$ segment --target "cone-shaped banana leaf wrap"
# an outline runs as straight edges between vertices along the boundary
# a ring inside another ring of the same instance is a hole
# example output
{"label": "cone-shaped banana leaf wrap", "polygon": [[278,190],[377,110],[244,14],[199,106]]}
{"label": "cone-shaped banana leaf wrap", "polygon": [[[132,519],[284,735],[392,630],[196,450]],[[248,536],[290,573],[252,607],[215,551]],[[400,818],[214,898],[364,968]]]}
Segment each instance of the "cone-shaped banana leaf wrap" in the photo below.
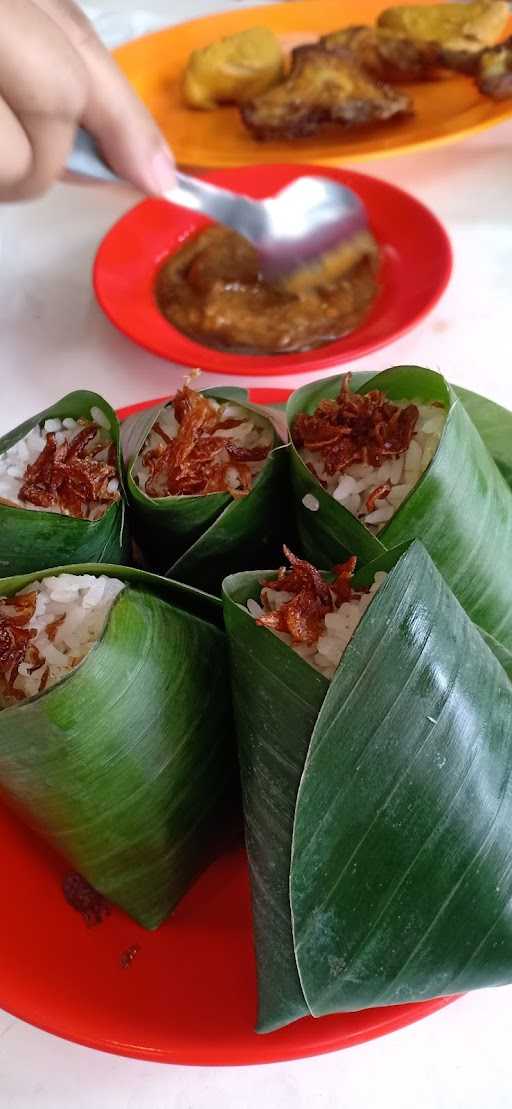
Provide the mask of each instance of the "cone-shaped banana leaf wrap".
{"label": "cone-shaped banana leaf wrap", "polygon": [[259,1031],[271,1031],[309,1013],[315,1016],[445,995],[512,981],[512,928],[509,909],[512,892],[512,685],[499,661],[457,601],[421,544],[415,541],[403,555],[391,551],[359,574],[359,584],[369,584],[378,568],[390,571],[358,625],[331,683],[270,631],[257,625],[244,607],[249,596],[256,599],[268,572],[233,575],[224,582],[225,618],[230,645],[235,716],[239,745],[247,846],[250,864],[259,990]]}
{"label": "cone-shaped banana leaf wrap", "polygon": [[284,488],[287,470],[287,460],[279,427],[285,428],[285,421],[249,403],[244,390],[224,388],[204,390],[203,395],[219,402],[233,401],[260,418],[264,414],[272,431],[273,446],[249,493],[237,500],[225,492],[200,495],[177,495],[154,498],[147,496],[134,478],[134,465],[150,431],[168,402],[129,418],[122,424],[122,442],[127,471],[127,485],[133,529],[139,545],[150,567],[175,579],[197,585],[213,593],[219,593],[224,575],[242,568],[258,566],[278,558],[282,542],[289,532],[286,517],[288,503]]}
{"label": "cone-shaped banana leaf wrap", "polygon": [[[324,569],[342,560],[343,552],[357,554],[361,562],[367,562],[400,543],[416,538],[421,540],[470,618],[510,650],[512,646],[512,590],[508,552],[512,549],[512,492],[456,393],[440,374],[417,367],[395,367],[366,380],[357,391],[365,394],[374,389],[382,390],[391,401],[408,400],[442,404],[446,412],[445,426],[433,460],[388,523],[375,535],[323,488],[305,464],[295,446],[290,447],[291,474],[297,523],[303,555]],[[321,399],[334,397],[340,392],[340,377],[301,387],[289,400],[288,417],[290,429],[299,412],[313,413]],[[487,401],[492,411],[488,420],[483,419],[482,429],[500,449],[501,468],[504,472],[504,440],[511,427],[511,415]],[[302,503],[306,493],[313,494],[320,506],[313,512]],[[501,441],[496,429],[504,427]],[[468,406],[472,394],[464,395]],[[508,453],[512,462],[512,445]]]}
{"label": "cone-shaped banana leaf wrap", "polygon": [[[0,786],[6,795],[94,887],[149,929],[157,927],[175,906],[191,881],[209,858],[225,812],[226,799],[235,771],[225,633],[214,624],[223,618],[219,601],[188,587],[134,569],[92,564],[66,568],[69,574],[105,574],[126,583],[112,607],[103,633],[86,658],[60,682],[38,695],[0,711]],[[52,570],[47,573],[2,580],[0,594],[10,596],[35,580],[61,572]]]}
{"label": "cone-shaped banana leaf wrap", "polygon": [[[120,499],[109,507],[99,519],[89,520],[49,511],[7,506],[0,501],[0,575],[5,576],[39,570],[52,566],[90,562],[123,563],[129,560],[129,540],[124,500],[122,494]],[[21,441],[33,428],[49,419],[91,419],[91,409],[100,409],[110,426],[109,432],[115,445],[121,492],[123,487],[123,466],[120,447],[119,424],[115,413],[102,396],[84,389],[69,394],[53,405],[35,415],[13,430],[0,438],[0,455]]]}

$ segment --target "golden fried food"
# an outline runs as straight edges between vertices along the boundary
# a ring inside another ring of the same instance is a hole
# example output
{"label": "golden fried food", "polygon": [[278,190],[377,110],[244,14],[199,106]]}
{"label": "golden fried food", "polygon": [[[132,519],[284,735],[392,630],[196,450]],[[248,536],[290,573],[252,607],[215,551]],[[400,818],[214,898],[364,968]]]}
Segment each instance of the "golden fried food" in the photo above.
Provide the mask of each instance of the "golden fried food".
{"label": "golden fried food", "polygon": [[425,6],[403,6],[391,7],[380,14],[377,21],[377,27],[416,42],[432,42],[455,54],[462,52],[479,52],[484,46],[494,44],[504,30],[510,15],[508,4],[503,0],[476,0],[472,3],[444,3]]}
{"label": "golden fried food", "polygon": [[213,110],[219,103],[229,102],[238,103],[262,93],[278,81],[283,76],[283,55],[278,38],[272,31],[264,28],[252,28],[216,42],[205,48],[193,51],[189,59],[183,81],[183,94],[188,106],[205,110]]}
{"label": "golden fried food", "polygon": [[512,98],[512,35],[504,42],[492,48],[484,50],[480,57],[476,74],[476,79],[479,90],[484,94],[496,100]]}
{"label": "golden fried food", "polygon": [[300,296],[312,289],[324,289],[337,283],[340,278],[344,277],[355,269],[363,258],[372,258],[377,256],[377,248],[375,240],[369,230],[360,230],[339,245],[325,252],[314,260],[294,270],[279,281],[279,288],[296,294]]}
{"label": "golden fried food", "polygon": [[435,44],[428,42],[418,42],[377,28],[366,26],[353,26],[324,36],[319,42],[327,49],[332,50],[347,49],[353,54],[358,64],[378,79],[395,83],[431,79],[440,63],[440,50]]}
{"label": "golden fried food", "polygon": [[330,33],[320,38],[318,45],[328,50],[348,50],[354,57],[360,66],[377,77],[383,78],[382,65],[378,49],[376,32],[373,27],[361,25],[347,27]]}
{"label": "golden fried food", "polygon": [[181,331],[211,347],[249,352],[274,353],[298,351],[318,346],[350,332],[359,324],[377,294],[378,247],[371,234],[365,233],[346,246],[345,255],[326,260],[326,267],[316,273],[317,285],[312,284],[312,273],[308,273],[303,287],[299,284],[296,292],[287,284],[270,286],[260,276],[256,251],[249,242],[230,230],[216,226],[205,230],[188,242],[163,265],[158,278],[156,292],[160,311]]}
{"label": "golden fried food", "polygon": [[411,111],[411,100],[405,92],[399,91],[374,78],[359,66],[350,51],[330,51],[319,45],[299,47],[293,53],[291,70],[287,79],[267,92],[241,106],[242,119],[253,135],[259,140],[290,139],[312,135],[326,122],[337,122],[346,126],[388,120],[394,117],[404,115]]}

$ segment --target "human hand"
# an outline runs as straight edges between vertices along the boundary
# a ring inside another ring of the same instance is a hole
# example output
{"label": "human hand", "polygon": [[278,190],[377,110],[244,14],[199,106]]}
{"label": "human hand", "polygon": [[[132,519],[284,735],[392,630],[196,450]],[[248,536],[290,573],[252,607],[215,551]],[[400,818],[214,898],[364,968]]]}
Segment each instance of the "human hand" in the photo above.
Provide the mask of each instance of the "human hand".
{"label": "human hand", "polygon": [[76,126],[81,123],[95,138],[109,164],[118,175],[147,193],[159,193],[172,187],[174,180],[174,164],[171,152],[152,118],[97,37],[90,23],[71,0],[8,0],[0,0],[0,202],[29,199],[42,193],[63,173],[73,142]]}

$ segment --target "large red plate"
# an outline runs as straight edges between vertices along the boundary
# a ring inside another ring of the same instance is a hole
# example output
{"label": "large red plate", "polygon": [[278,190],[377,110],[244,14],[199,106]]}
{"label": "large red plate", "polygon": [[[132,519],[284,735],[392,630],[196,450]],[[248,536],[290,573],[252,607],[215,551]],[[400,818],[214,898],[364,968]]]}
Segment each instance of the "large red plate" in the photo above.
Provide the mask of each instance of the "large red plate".
{"label": "large red plate", "polygon": [[406,192],[380,180],[354,172],[315,166],[272,165],[220,170],[203,175],[209,180],[258,199],[273,194],[301,174],[324,174],[349,186],[359,195],[367,209],[372,229],[382,248],[381,291],[365,322],[350,335],[312,351],[296,354],[250,356],[215,351],[182,335],[158,311],[153,292],[156,273],[164,258],[177,249],[187,237],[206,223],[201,217],[160,200],[146,200],[130,211],[111,229],[99,247],[94,266],[94,287],[99,303],[113,324],[139,345],[178,364],[226,374],[251,375],[321,370],[363,356],[389,343],[417,324],[433,307],[445,289],[451,273],[452,257],[449,240],[441,224],[426,207]]}
{"label": "large red plate", "polygon": [[[199,1065],[259,1064],[316,1055],[355,1045],[418,1021],[455,1000],[449,998],[316,1019],[306,1018],[270,1035],[257,1035],[254,1031],[256,1008],[256,985],[247,866],[242,848],[229,850],[204,873],[181,902],[175,914],[155,933],[146,932],[117,909],[100,925],[89,929],[64,900],[61,881],[70,868],[0,803],[0,864],[3,888],[0,917],[0,1006],[34,1025],[65,1038],[102,1050],[155,1061]],[[286,391],[253,390],[251,400],[268,404],[286,399]],[[128,969],[121,969],[121,955],[134,944],[140,949]],[[157,402],[151,401],[120,411],[120,417]]]}

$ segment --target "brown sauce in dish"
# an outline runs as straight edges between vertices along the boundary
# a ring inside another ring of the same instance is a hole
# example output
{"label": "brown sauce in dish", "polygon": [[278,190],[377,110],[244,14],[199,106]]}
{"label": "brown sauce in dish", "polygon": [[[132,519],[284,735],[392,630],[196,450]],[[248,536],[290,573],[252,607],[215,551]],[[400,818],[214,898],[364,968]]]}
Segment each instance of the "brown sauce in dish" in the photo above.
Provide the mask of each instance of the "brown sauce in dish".
{"label": "brown sauce in dish", "polygon": [[233,231],[218,226],[207,229],[189,241],[163,265],[157,278],[156,297],[161,312],[179,330],[197,341],[218,349],[270,353],[300,351],[332,341],[352,331],[358,326],[376,297],[377,291],[378,249],[370,235],[366,236],[365,248],[354,250],[353,263],[340,274],[321,284],[309,285],[297,291],[265,283],[259,274],[257,253],[250,243]]}

